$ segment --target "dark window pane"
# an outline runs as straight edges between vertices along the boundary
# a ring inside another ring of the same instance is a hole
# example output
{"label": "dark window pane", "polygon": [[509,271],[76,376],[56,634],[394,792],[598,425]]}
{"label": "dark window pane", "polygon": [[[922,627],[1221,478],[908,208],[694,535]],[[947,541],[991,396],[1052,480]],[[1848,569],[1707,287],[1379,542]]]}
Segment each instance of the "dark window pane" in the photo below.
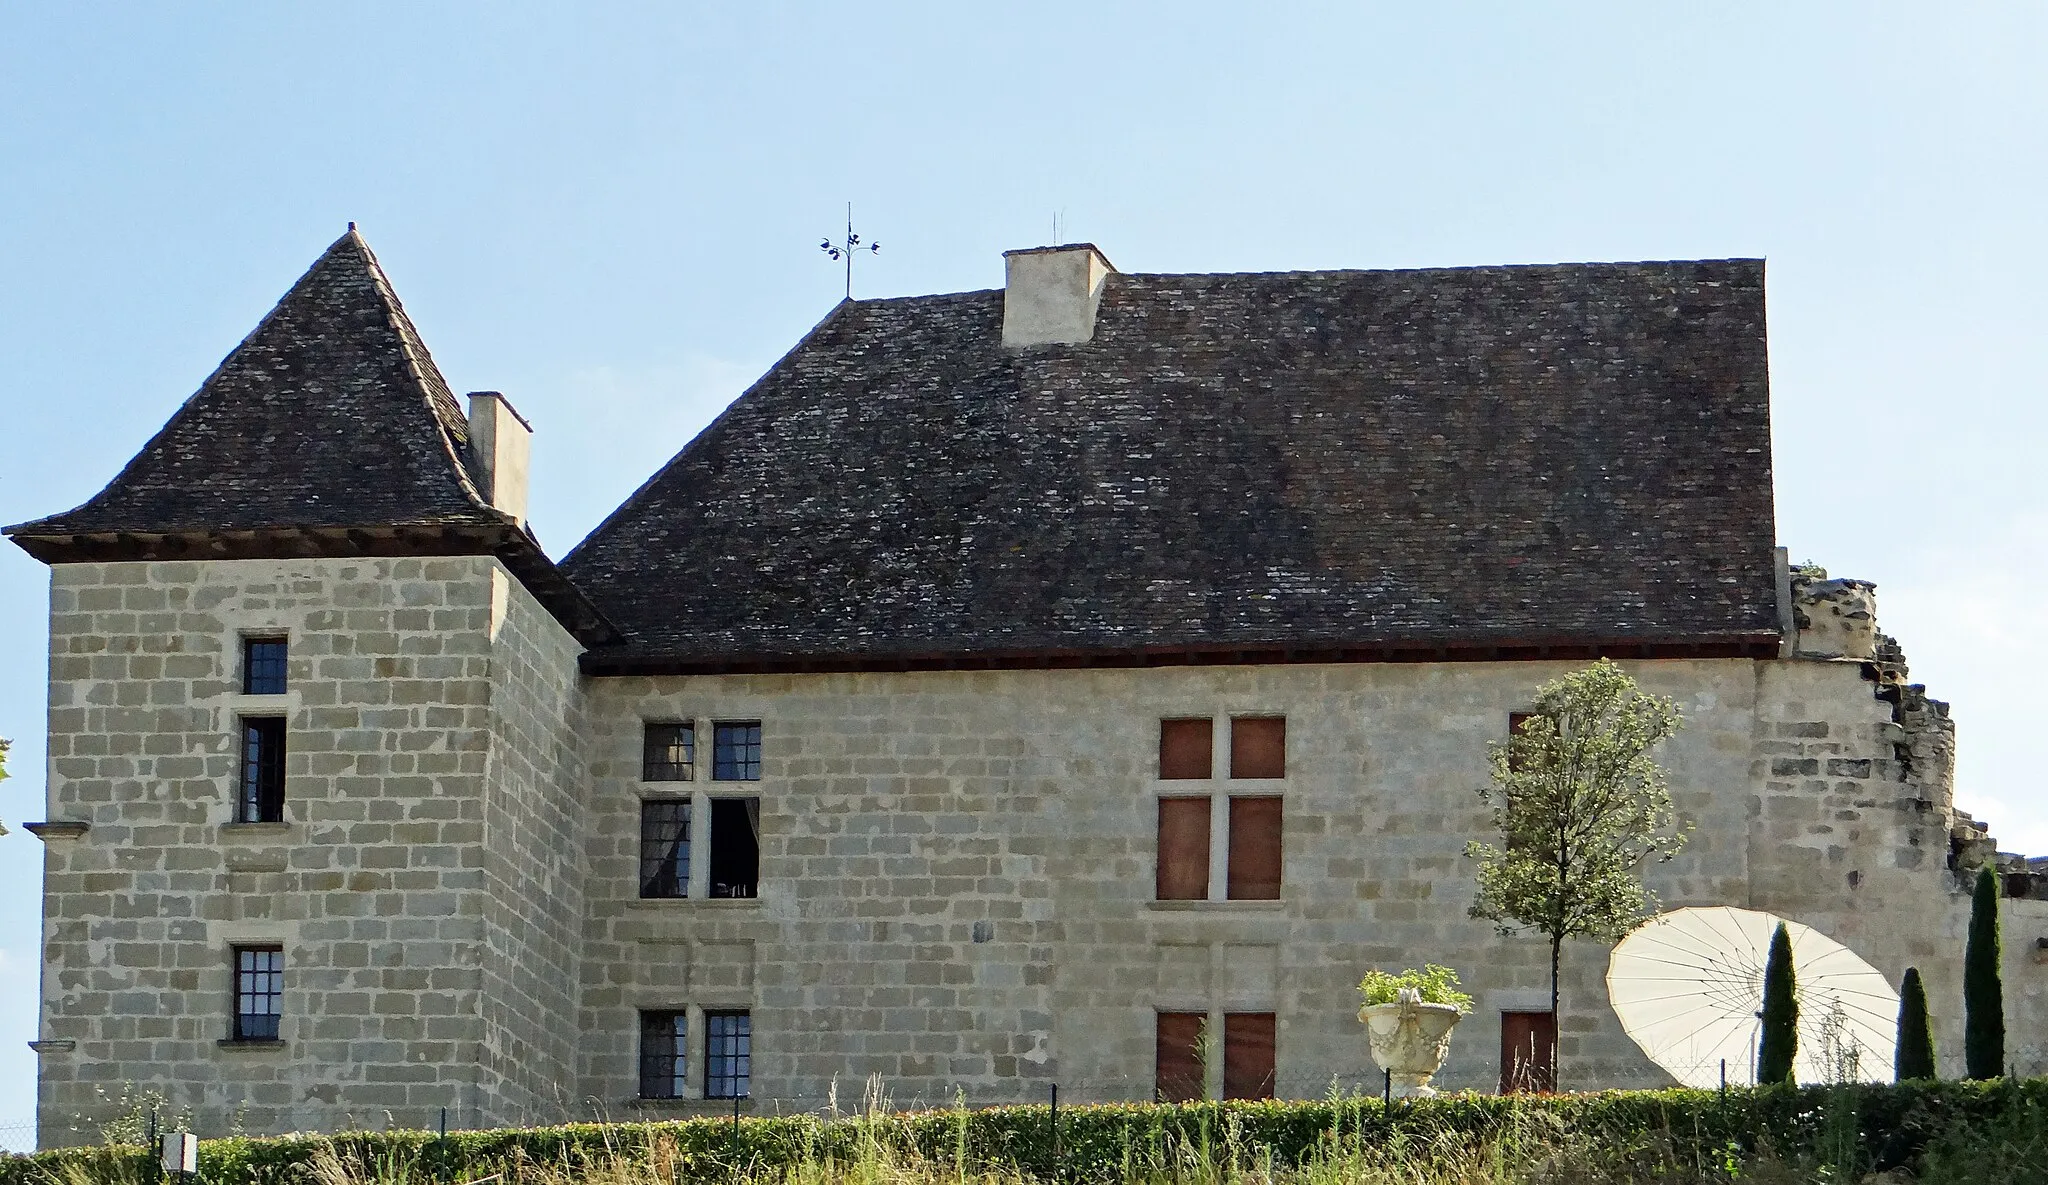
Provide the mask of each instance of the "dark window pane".
{"label": "dark window pane", "polygon": [[1230,777],[1235,778],[1279,778],[1285,776],[1285,746],[1286,722],[1284,717],[1244,717],[1231,719]]}
{"label": "dark window pane", "polygon": [[1162,1012],[1157,1014],[1155,1049],[1155,1086],[1158,1099],[1167,1102],[1195,1101],[1205,1097],[1205,1087],[1199,1046],[1206,1014],[1196,1012]]}
{"label": "dark window pane", "polygon": [[640,850],[640,895],[644,898],[678,898],[686,896],[689,877],[691,803],[686,800],[647,800],[642,803]]}
{"label": "dark window pane", "polygon": [[744,1098],[749,1096],[750,1064],[750,1015],[743,1011],[709,1012],[705,1014],[706,1036],[705,1098]]}
{"label": "dark window pane", "polygon": [[239,822],[281,822],[284,796],[285,748],[285,720],[280,717],[244,718],[241,722],[241,762],[240,791],[235,818]]}
{"label": "dark window pane", "polygon": [[1208,897],[1210,864],[1211,801],[1207,797],[1161,799],[1158,804],[1159,822],[1155,897],[1159,900],[1203,900]]}
{"label": "dark window pane", "polygon": [[1276,1017],[1271,1013],[1232,1013],[1225,1016],[1223,1049],[1224,1061],[1223,1097],[1227,1099],[1269,1099],[1274,1097]]}
{"label": "dark window pane", "polygon": [[688,781],[693,777],[694,745],[694,722],[650,723],[644,726],[642,781]]}
{"label": "dark window pane", "polygon": [[759,868],[759,798],[731,799],[719,798],[710,801],[711,816],[708,895],[713,898],[752,898],[757,896]]}
{"label": "dark window pane", "polygon": [[249,639],[244,641],[243,694],[283,694],[286,690],[286,672],[287,642],[281,639]]}
{"label": "dark window pane", "polygon": [[714,762],[713,779],[718,780],[760,780],[761,726],[758,722],[742,723],[720,723],[714,725]]}
{"label": "dark window pane", "polygon": [[670,1099],[683,1097],[686,1076],[687,1021],[685,1013],[678,1011],[643,1011],[640,1050],[640,1097],[652,1099]]}
{"label": "dark window pane", "polygon": [[1275,797],[1231,797],[1229,804],[1229,834],[1227,880],[1227,897],[1232,900],[1278,900],[1281,894],[1282,862],[1282,799]]}
{"label": "dark window pane", "polygon": [[1160,720],[1159,778],[1168,780],[1207,779],[1212,776],[1213,724],[1209,718]]}
{"label": "dark window pane", "polygon": [[235,992],[232,1037],[236,1040],[278,1040],[280,1032],[283,963],[283,953],[280,947],[238,947],[234,949]]}

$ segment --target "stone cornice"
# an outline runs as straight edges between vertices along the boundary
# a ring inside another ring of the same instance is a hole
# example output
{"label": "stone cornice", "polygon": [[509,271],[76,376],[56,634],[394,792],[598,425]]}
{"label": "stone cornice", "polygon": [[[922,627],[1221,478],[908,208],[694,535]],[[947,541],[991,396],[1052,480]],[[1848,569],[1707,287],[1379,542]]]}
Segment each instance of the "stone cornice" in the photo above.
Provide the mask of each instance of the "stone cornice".
{"label": "stone cornice", "polygon": [[490,555],[498,559],[573,636],[588,648],[617,640],[617,631],[593,603],[561,572],[530,535],[508,519],[502,522],[369,526],[276,527],[250,530],[194,530],[163,532],[102,532],[71,534],[33,534],[14,527],[8,538],[36,559],[48,564],[111,562],[161,562],[250,559],[426,557]]}

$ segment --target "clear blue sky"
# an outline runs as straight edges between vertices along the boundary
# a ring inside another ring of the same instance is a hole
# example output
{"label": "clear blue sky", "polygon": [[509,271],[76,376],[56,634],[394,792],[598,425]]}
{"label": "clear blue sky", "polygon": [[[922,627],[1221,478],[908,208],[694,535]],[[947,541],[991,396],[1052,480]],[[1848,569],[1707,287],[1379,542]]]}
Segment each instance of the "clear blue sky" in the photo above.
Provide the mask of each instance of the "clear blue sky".
{"label": "clear blue sky", "polygon": [[[1950,5],[1199,5],[961,4],[846,11],[764,5],[357,4],[121,5],[0,2],[0,523],[70,508],[102,486],[351,219],[360,223],[454,386],[502,389],[535,423],[534,523],[557,557],[830,308],[842,280],[817,247],[849,201],[882,255],[862,261],[856,292],[881,296],[998,286],[1001,250],[1047,242],[1055,215],[1127,271],[1261,270],[1749,256],[1768,257],[1780,538],[1795,556],[1879,582],[1883,623],[1960,721],[1963,799],[2012,847],[2048,853],[2048,824],[2033,743],[2044,695],[2022,658],[2038,632],[2048,530],[2035,478],[2048,418],[2039,348],[2048,316],[2046,7]],[[40,845],[16,825],[41,816],[45,569],[0,547],[0,734],[15,737],[14,778],[0,792],[0,1018],[0,1128],[32,1119]]]}

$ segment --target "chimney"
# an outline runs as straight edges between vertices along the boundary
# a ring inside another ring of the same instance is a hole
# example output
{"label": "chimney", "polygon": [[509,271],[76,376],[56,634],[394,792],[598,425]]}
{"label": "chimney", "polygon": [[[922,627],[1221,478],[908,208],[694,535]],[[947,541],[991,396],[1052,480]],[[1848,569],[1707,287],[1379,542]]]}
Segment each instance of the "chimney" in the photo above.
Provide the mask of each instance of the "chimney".
{"label": "chimney", "polygon": [[1092,338],[1098,304],[1107,276],[1116,269],[1091,243],[1058,246],[1005,252],[1006,280],[1002,342],[1008,348],[1047,344],[1070,344],[1086,342]]}
{"label": "chimney", "polygon": [[526,520],[531,427],[498,391],[470,392],[468,422],[473,476],[489,505],[509,515],[523,528]]}

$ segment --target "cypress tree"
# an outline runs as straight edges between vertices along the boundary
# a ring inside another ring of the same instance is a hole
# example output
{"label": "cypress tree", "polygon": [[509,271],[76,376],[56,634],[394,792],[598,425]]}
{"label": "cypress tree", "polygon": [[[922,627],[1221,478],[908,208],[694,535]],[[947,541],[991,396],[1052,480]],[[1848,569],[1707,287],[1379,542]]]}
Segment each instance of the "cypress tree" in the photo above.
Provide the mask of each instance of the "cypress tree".
{"label": "cypress tree", "polygon": [[1757,1082],[1765,1085],[1792,1082],[1797,1040],[1798,1007],[1795,996],[1796,984],[1789,931],[1782,921],[1773,935],[1764,975],[1761,1042],[1759,1047]]}
{"label": "cypress tree", "polygon": [[2001,973],[2001,943],[1998,913],[1999,879],[1988,864],[1979,870],[1975,888],[1964,964],[1965,1052],[1967,1076],[1974,1079],[1994,1079],[2004,1074],[2005,1042]]}
{"label": "cypress tree", "polygon": [[1934,1079],[1936,1075],[1936,1059],[1923,982],[1917,968],[1908,968],[1902,978],[1895,1059],[1895,1079],[1902,1082],[1913,1079]]}

